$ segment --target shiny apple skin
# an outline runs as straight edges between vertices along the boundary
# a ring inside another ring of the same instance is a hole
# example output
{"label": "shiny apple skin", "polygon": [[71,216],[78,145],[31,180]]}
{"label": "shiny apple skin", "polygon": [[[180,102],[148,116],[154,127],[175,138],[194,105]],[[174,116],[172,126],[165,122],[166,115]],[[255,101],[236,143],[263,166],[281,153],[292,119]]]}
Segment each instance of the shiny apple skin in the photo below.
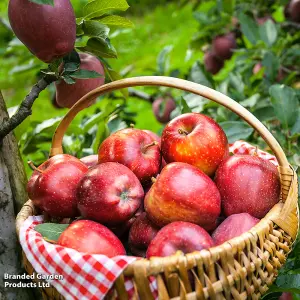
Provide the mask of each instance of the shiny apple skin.
{"label": "shiny apple skin", "polygon": [[154,139],[147,133],[141,130],[132,128],[120,130],[110,136],[105,140],[104,140],[99,149],[99,163],[112,162],[117,162],[126,166],[138,177],[142,184],[149,184],[151,177],[155,177],[159,173],[161,164],[161,155],[159,145],[153,145],[144,150],[142,149],[147,145],[153,143]]}
{"label": "shiny apple skin", "polygon": [[121,242],[109,229],[102,225],[96,222],[88,220],[80,220],[72,223],[60,236],[57,244],[64,247],[71,248],[80,252],[90,254],[100,254],[105,255],[111,258],[120,255],[126,255],[125,249]]}
{"label": "shiny apple skin", "polygon": [[34,171],[28,183],[27,188],[29,198],[33,201],[34,205],[47,213],[52,217],[62,217],[71,218],[80,215],[77,209],[76,188],[78,183],[87,171],[88,169],[80,160],[70,155],[61,154],[63,155],[56,155],[45,162],[38,168],[43,172]]}
{"label": "shiny apple skin", "polygon": [[98,155],[91,155],[84,157],[80,159],[85,165],[89,168],[96,166],[98,163]]}
{"label": "shiny apple skin", "polygon": [[213,231],[212,237],[216,245],[224,244],[223,243],[248,231],[260,221],[259,219],[253,217],[247,213],[242,213],[238,214],[234,214],[226,218],[217,228],[214,232]]}
{"label": "shiny apple skin", "polygon": [[78,209],[83,217],[89,219],[108,225],[116,225],[128,221],[135,213],[141,205],[144,195],[143,189],[138,179],[131,170],[125,166],[118,163],[108,162],[96,166],[90,169],[89,170],[78,184],[77,193]]}
{"label": "shiny apple skin", "polygon": [[274,205],[279,202],[280,196],[280,180],[279,173],[276,167],[270,162],[257,156],[245,155],[234,155],[225,160],[220,166],[216,173],[215,181],[221,195],[223,211],[226,216],[245,212],[257,218],[263,218]]}
{"label": "shiny apple skin", "polygon": [[[142,130],[145,132],[149,134],[153,139],[159,143],[159,146],[161,150],[161,137],[156,134],[153,132],[149,130]],[[164,158],[162,157],[161,168],[162,170],[164,166],[165,167],[167,163],[166,162]]]}
{"label": "shiny apple skin", "polygon": [[169,256],[175,254],[178,250],[184,253],[191,253],[195,251],[200,251],[212,247],[214,243],[211,237],[204,229],[197,225],[192,223],[186,222],[174,222],[167,225],[160,230],[151,242],[147,250],[146,256],[147,258],[154,257],[162,257]]}
{"label": "shiny apple skin", "polygon": [[156,235],[158,232],[160,228],[158,227],[154,224],[147,218],[147,215],[144,211],[135,221],[131,227],[129,234],[129,245],[130,249],[133,254],[138,256],[145,257],[147,249],[150,243]]}
{"label": "shiny apple skin", "polygon": [[[214,174],[221,161],[229,155],[229,150],[227,138],[222,128],[212,119],[202,114],[196,113],[188,113],[179,116],[167,124],[162,134],[161,143],[161,148],[163,156],[167,163],[174,162],[183,162],[188,163],[197,167],[209,176],[215,175]],[[180,130],[188,131],[188,135],[179,133]]]}
{"label": "shiny apple skin", "polygon": [[217,219],[221,211],[221,199],[220,194],[215,184],[207,175],[197,168],[188,164],[179,162],[175,162],[167,165],[162,171],[144,199],[144,207],[150,220],[158,226],[161,227],[169,223],[177,221],[183,221],[195,223],[207,230],[211,230],[215,228]]}

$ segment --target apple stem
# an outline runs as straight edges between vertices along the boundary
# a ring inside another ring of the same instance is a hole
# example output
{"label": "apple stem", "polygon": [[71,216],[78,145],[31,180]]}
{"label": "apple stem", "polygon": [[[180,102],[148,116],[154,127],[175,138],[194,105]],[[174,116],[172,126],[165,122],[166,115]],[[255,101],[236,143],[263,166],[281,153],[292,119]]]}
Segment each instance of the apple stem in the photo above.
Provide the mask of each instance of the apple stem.
{"label": "apple stem", "polygon": [[256,145],[255,150],[253,154],[253,156],[258,156],[258,147]]}
{"label": "apple stem", "polygon": [[144,154],[148,148],[155,145],[158,145],[158,142],[157,141],[153,141],[153,142],[147,145],[143,146],[142,151]]}
{"label": "apple stem", "polygon": [[32,170],[36,171],[40,173],[44,173],[45,172],[41,170],[34,165],[32,161],[28,161],[28,164]]}
{"label": "apple stem", "polygon": [[189,134],[186,130],[182,129],[178,129],[178,133],[181,134],[188,135]]}
{"label": "apple stem", "polygon": [[154,183],[158,180],[154,177],[151,177],[152,184],[153,183]]}

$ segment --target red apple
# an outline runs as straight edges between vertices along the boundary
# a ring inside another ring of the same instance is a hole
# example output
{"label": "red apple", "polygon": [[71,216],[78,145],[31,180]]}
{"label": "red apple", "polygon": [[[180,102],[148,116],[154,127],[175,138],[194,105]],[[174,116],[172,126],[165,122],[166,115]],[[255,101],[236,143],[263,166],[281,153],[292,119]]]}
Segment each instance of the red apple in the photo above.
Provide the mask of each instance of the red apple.
{"label": "red apple", "polygon": [[209,51],[205,53],[204,58],[204,63],[206,71],[214,75],[218,73],[223,67],[224,65],[224,61],[220,59],[212,52]]}
{"label": "red apple", "polygon": [[151,242],[147,250],[146,256],[149,258],[155,256],[162,257],[169,256],[176,253],[176,251],[180,250],[184,253],[191,253],[195,251],[199,251],[203,249],[208,249],[214,245],[213,241],[209,234],[202,228],[198,225],[187,222],[174,222],[162,228],[157,234]]}
{"label": "red apple", "polygon": [[151,222],[147,217],[146,213],[144,212],[136,219],[131,228],[129,234],[129,246],[132,253],[137,256],[144,257],[146,256],[146,251],[150,243],[156,235],[159,230],[159,227],[158,227]]}
{"label": "red apple", "polygon": [[216,56],[222,60],[230,59],[233,53],[232,49],[233,50],[237,48],[236,40],[234,34],[232,33],[228,33],[230,34],[219,36],[218,36],[213,40],[212,45],[213,52]]}
{"label": "red apple", "polygon": [[282,293],[278,300],[293,300],[293,297],[291,293],[285,292],[283,293]]}
{"label": "red apple", "polygon": [[74,11],[69,0],[54,0],[54,6],[48,5],[42,5],[34,3],[28,0],[10,0],[8,7],[8,15],[11,26],[14,32],[19,39],[34,55],[44,62],[49,63],[64,56],[73,50],[76,38],[76,19]]}
{"label": "red apple", "polygon": [[280,193],[280,180],[279,173],[276,167],[270,162],[257,156],[245,155],[234,155],[222,162],[216,173],[215,181],[220,192],[222,200],[222,205],[226,216],[245,212],[257,218],[261,218],[265,216],[268,211],[279,201]]}
{"label": "red apple", "polygon": [[123,223],[119,224],[115,226],[108,226],[111,231],[119,238],[124,238],[124,237],[129,231],[133,224],[136,220],[144,211],[144,207],[143,202],[141,205],[135,213],[133,217],[132,217],[127,221]]}
{"label": "red apple", "polygon": [[76,193],[76,188],[78,183],[87,171],[89,169],[78,159],[69,155],[58,155],[49,159],[38,168],[33,173],[27,187],[29,197],[36,206],[40,208],[52,217],[69,217],[67,218],[75,217],[79,215],[77,208]]}
{"label": "red apple", "polygon": [[105,74],[104,69],[101,63],[98,58],[89,54],[83,53],[79,54],[81,60],[80,69],[95,71],[104,77],[84,79],[76,79],[76,83],[71,85],[62,80],[55,83],[56,87],[56,101],[58,106],[63,107],[70,108],[79,100],[85,95],[94,89],[104,84],[105,80]]}
{"label": "red apple", "polygon": [[292,21],[298,23],[300,22],[300,0],[291,0],[289,4],[287,5],[286,12],[287,17]]}
{"label": "red apple", "polygon": [[98,155],[91,155],[84,157],[80,159],[85,165],[89,168],[96,166],[98,163]]}
{"label": "red apple", "polygon": [[156,141],[147,133],[141,130],[132,128],[120,130],[104,140],[99,149],[99,163],[110,162],[118,162],[128,167],[138,178],[143,184],[147,184],[151,181],[151,177],[155,177],[159,173],[161,164],[161,158],[160,149]]}
{"label": "red apple", "polygon": [[144,202],[145,210],[150,220],[157,225],[161,227],[169,223],[176,221],[185,221],[198,224],[207,230],[215,228],[216,221],[221,211],[221,201],[219,192],[214,182],[199,169],[189,164],[176,162],[169,164],[164,168],[146,196]]}
{"label": "red apple", "polygon": [[248,231],[260,221],[259,219],[253,217],[247,213],[242,213],[238,214],[234,214],[225,219],[217,228],[214,232],[213,231],[212,237],[216,245],[224,244],[223,243]]}
{"label": "red apple", "polygon": [[96,166],[90,169],[89,170],[78,184],[77,192],[78,208],[82,216],[85,218],[97,221],[105,224],[114,225],[128,221],[135,213],[141,205],[144,194],[143,189],[138,179],[130,169],[123,165],[113,162],[108,162]]}
{"label": "red apple", "polygon": [[167,163],[174,162],[183,162],[188,163],[197,167],[208,175],[212,176],[223,159],[229,155],[229,149],[226,135],[222,128],[212,119],[204,115],[197,113],[187,113],[177,117],[167,124],[162,134],[161,148],[163,156]]}
{"label": "red apple", "polygon": [[[142,130],[145,132],[149,134],[154,140],[158,142],[159,147],[161,148],[161,137],[156,134],[153,132],[149,130]],[[161,169],[167,164],[164,158],[162,156]]]}
{"label": "red apple", "polygon": [[176,104],[173,98],[169,96],[168,96],[164,98],[162,97],[156,98],[152,105],[153,112],[156,118],[160,123],[165,124],[170,121],[170,116],[172,111],[176,108]]}
{"label": "red apple", "polygon": [[126,252],[121,242],[109,229],[102,225],[93,221],[87,220],[80,220],[72,223],[60,236],[57,243],[57,244],[64,247],[71,248],[83,253],[92,254],[100,254],[105,255],[111,258],[120,255],[126,255]]}

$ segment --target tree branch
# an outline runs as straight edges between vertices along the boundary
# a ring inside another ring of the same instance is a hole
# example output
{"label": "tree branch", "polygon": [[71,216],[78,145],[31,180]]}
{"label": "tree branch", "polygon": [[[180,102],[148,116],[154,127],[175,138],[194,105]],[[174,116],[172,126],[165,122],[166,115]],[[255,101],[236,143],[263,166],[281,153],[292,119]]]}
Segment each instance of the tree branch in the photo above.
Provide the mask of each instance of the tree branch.
{"label": "tree branch", "polygon": [[129,88],[128,91],[130,96],[139,98],[147,101],[152,103],[154,100],[153,96],[141,91],[131,88]]}
{"label": "tree branch", "polygon": [[297,29],[300,29],[300,24],[296,23],[296,22],[287,21],[280,24],[282,25],[280,26],[285,27],[293,27]]}
{"label": "tree branch", "polygon": [[25,98],[18,109],[16,113],[9,119],[3,122],[0,127],[0,141],[8,134],[12,131],[19,125],[29,116],[32,114],[32,108],[33,104],[38,97],[39,95],[48,85],[57,80],[57,77],[53,75],[46,75],[36,83],[33,87],[31,91]]}

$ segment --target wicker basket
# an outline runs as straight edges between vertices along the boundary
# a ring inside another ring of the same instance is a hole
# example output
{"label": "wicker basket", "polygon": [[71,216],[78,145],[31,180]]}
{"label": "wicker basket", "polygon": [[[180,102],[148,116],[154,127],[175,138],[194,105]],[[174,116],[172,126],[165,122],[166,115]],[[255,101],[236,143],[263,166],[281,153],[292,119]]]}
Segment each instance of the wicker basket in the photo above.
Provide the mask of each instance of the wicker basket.
{"label": "wicker basket", "polygon": [[[261,295],[265,293],[276,277],[279,269],[284,263],[298,232],[297,179],[295,172],[289,164],[281,147],[265,126],[248,111],[230,98],[210,88],[185,80],[167,77],[146,76],[121,80],[110,83],[91,91],[75,104],[60,123],[54,135],[50,156],[63,153],[62,144],[63,137],[68,127],[76,115],[82,110],[90,105],[97,96],[120,89],[136,86],[162,86],[179,89],[202,96],[218,103],[230,109],[251,125],[262,137],[272,150],[278,160],[281,183],[281,201],[254,227],[248,232],[217,247],[188,254],[179,253],[169,257],[137,260],[127,267],[114,284],[112,292],[108,298],[128,299],[124,283],[124,275],[133,279],[135,290],[134,299],[154,299],[150,290],[148,277],[153,275],[157,279],[159,299],[259,299]],[[18,234],[21,225],[28,217],[35,214],[35,210],[30,199],[17,216],[16,225]],[[64,299],[53,287],[42,290],[44,299]],[[35,272],[23,253],[25,267],[29,274]],[[194,278],[194,283],[192,288],[189,278],[191,274]]]}

